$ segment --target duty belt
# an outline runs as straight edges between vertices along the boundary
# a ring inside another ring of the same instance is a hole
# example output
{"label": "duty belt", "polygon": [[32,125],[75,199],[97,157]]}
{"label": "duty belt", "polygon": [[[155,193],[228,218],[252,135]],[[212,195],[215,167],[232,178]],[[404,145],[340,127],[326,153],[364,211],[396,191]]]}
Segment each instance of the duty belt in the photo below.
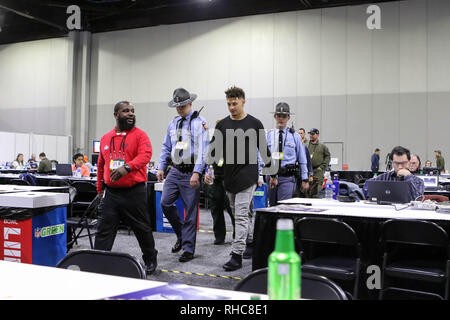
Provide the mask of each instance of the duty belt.
{"label": "duty belt", "polygon": [[189,173],[193,172],[195,165],[196,164],[186,164],[183,163],[179,164],[176,165],[174,164],[172,165],[178,170],[183,173]]}
{"label": "duty belt", "polygon": [[298,166],[294,165],[288,165],[284,167],[283,167],[278,170],[278,176],[288,177],[291,176],[297,175],[298,171]]}

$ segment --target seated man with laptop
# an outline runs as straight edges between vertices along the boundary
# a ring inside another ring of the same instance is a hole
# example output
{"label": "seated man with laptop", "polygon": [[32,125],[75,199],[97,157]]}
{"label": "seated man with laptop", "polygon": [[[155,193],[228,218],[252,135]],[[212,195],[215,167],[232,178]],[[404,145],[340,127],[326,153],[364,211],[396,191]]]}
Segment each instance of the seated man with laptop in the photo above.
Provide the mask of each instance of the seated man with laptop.
{"label": "seated man with laptop", "polygon": [[375,200],[379,203],[390,203],[404,203],[416,200],[424,194],[424,181],[411,173],[408,168],[409,162],[411,158],[409,150],[400,146],[396,146],[390,154],[390,160],[392,161],[393,169],[372,179],[366,181],[363,190],[369,200]]}

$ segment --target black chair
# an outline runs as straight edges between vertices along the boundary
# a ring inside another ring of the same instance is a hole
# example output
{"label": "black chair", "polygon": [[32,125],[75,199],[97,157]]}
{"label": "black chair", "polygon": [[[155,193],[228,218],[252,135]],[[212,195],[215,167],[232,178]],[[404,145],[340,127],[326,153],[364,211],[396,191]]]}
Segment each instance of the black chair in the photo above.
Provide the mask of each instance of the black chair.
{"label": "black chair", "polygon": [[303,218],[295,223],[296,238],[302,261],[302,270],[307,273],[311,273],[323,276],[332,280],[347,290],[352,290],[347,295],[357,300],[362,267],[361,245],[355,232],[348,224],[337,219],[317,218]]}
{"label": "black chair", "polygon": [[[97,212],[98,206],[101,200],[101,195],[97,195],[94,199],[89,205],[84,212],[80,217],[71,217],[67,218],[67,225],[69,234],[67,245],[68,250],[72,249],[73,244],[77,244],[77,239],[85,237],[89,237],[90,247],[93,248],[93,243],[92,239],[93,235],[90,230],[96,227],[98,223],[97,216]],[[80,235],[86,229],[88,235]]]}
{"label": "black chair", "polygon": [[[347,300],[347,297],[345,293],[337,284],[323,276],[302,272],[301,277],[301,298],[306,299],[329,300]],[[267,287],[268,267],[254,271],[239,282],[233,290],[239,291],[250,292],[262,294],[267,294]]]}
{"label": "black chair", "polygon": [[414,290],[391,287],[389,287],[384,289],[383,298],[385,300],[444,300],[440,295],[432,293]]}
{"label": "black chair", "polygon": [[84,250],[74,251],[66,256],[57,264],[56,268],[72,269],[96,273],[119,276],[142,279],[146,279],[146,274],[141,264],[134,256],[124,253],[96,250],[90,250],[86,249]]}
{"label": "black chair", "polygon": [[65,180],[51,180],[48,184],[48,186],[60,187],[65,186],[70,186],[70,184]]}
{"label": "black chair", "polygon": [[385,222],[381,227],[381,243],[384,251],[383,256],[381,284],[381,289],[379,295],[379,299],[384,299],[384,293],[388,287],[396,287],[400,289],[406,289],[426,292],[434,294],[438,294],[446,300],[449,298],[450,250],[450,245],[448,235],[445,230],[434,222],[417,220],[405,220],[393,219]]}
{"label": "black chair", "polygon": [[77,196],[74,201],[72,206],[73,210],[73,215],[82,214],[92,201],[97,195],[96,185],[93,183],[85,181],[75,181],[70,184],[77,190]]}
{"label": "black chair", "polygon": [[31,186],[31,184],[27,181],[20,179],[13,179],[9,181],[9,184],[14,185],[22,185]]}

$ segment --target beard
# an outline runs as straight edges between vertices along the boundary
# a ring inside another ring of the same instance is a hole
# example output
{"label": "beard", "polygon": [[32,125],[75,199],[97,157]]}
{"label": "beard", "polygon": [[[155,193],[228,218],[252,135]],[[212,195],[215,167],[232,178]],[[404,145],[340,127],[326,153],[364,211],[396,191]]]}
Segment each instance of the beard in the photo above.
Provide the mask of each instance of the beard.
{"label": "beard", "polygon": [[119,129],[124,130],[131,130],[135,125],[136,119],[134,118],[132,123],[128,123],[128,118],[123,117],[119,117],[117,121],[118,121],[118,125]]}

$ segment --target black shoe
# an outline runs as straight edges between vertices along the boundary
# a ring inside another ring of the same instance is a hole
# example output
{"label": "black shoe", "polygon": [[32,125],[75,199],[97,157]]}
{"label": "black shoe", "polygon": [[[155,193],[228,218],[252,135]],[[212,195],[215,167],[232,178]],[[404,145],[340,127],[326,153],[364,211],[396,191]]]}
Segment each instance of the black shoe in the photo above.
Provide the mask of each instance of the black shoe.
{"label": "black shoe", "polygon": [[146,274],[149,275],[153,274],[155,271],[157,267],[157,254],[156,254],[150,259],[149,260],[147,264],[146,262],[145,268]]}
{"label": "black shoe", "polygon": [[193,253],[187,252],[186,251],[180,256],[179,261],[182,262],[187,262],[193,259],[194,259],[194,257]]}
{"label": "black shoe", "polygon": [[219,245],[224,244],[224,239],[217,239],[214,241],[214,245]]}
{"label": "black shoe", "polygon": [[251,243],[246,245],[246,248],[243,254],[243,259],[251,259],[253,254],[253,244]]}
{"label": "black shoe", "polygon": [[238,254],[232,253],[232,257],[231,258],[227,263],[223,265],[223,268],[227,271],[233,271],[238,269],[242,267],[242,256]]}
{"label": "black shoe", "polygon": [[174,253],[175,253],[181,250],[182,246],[182,242],[181,239],[177,239],[177,241],[174,246],[173,246],[171,250],[173,254]]}

